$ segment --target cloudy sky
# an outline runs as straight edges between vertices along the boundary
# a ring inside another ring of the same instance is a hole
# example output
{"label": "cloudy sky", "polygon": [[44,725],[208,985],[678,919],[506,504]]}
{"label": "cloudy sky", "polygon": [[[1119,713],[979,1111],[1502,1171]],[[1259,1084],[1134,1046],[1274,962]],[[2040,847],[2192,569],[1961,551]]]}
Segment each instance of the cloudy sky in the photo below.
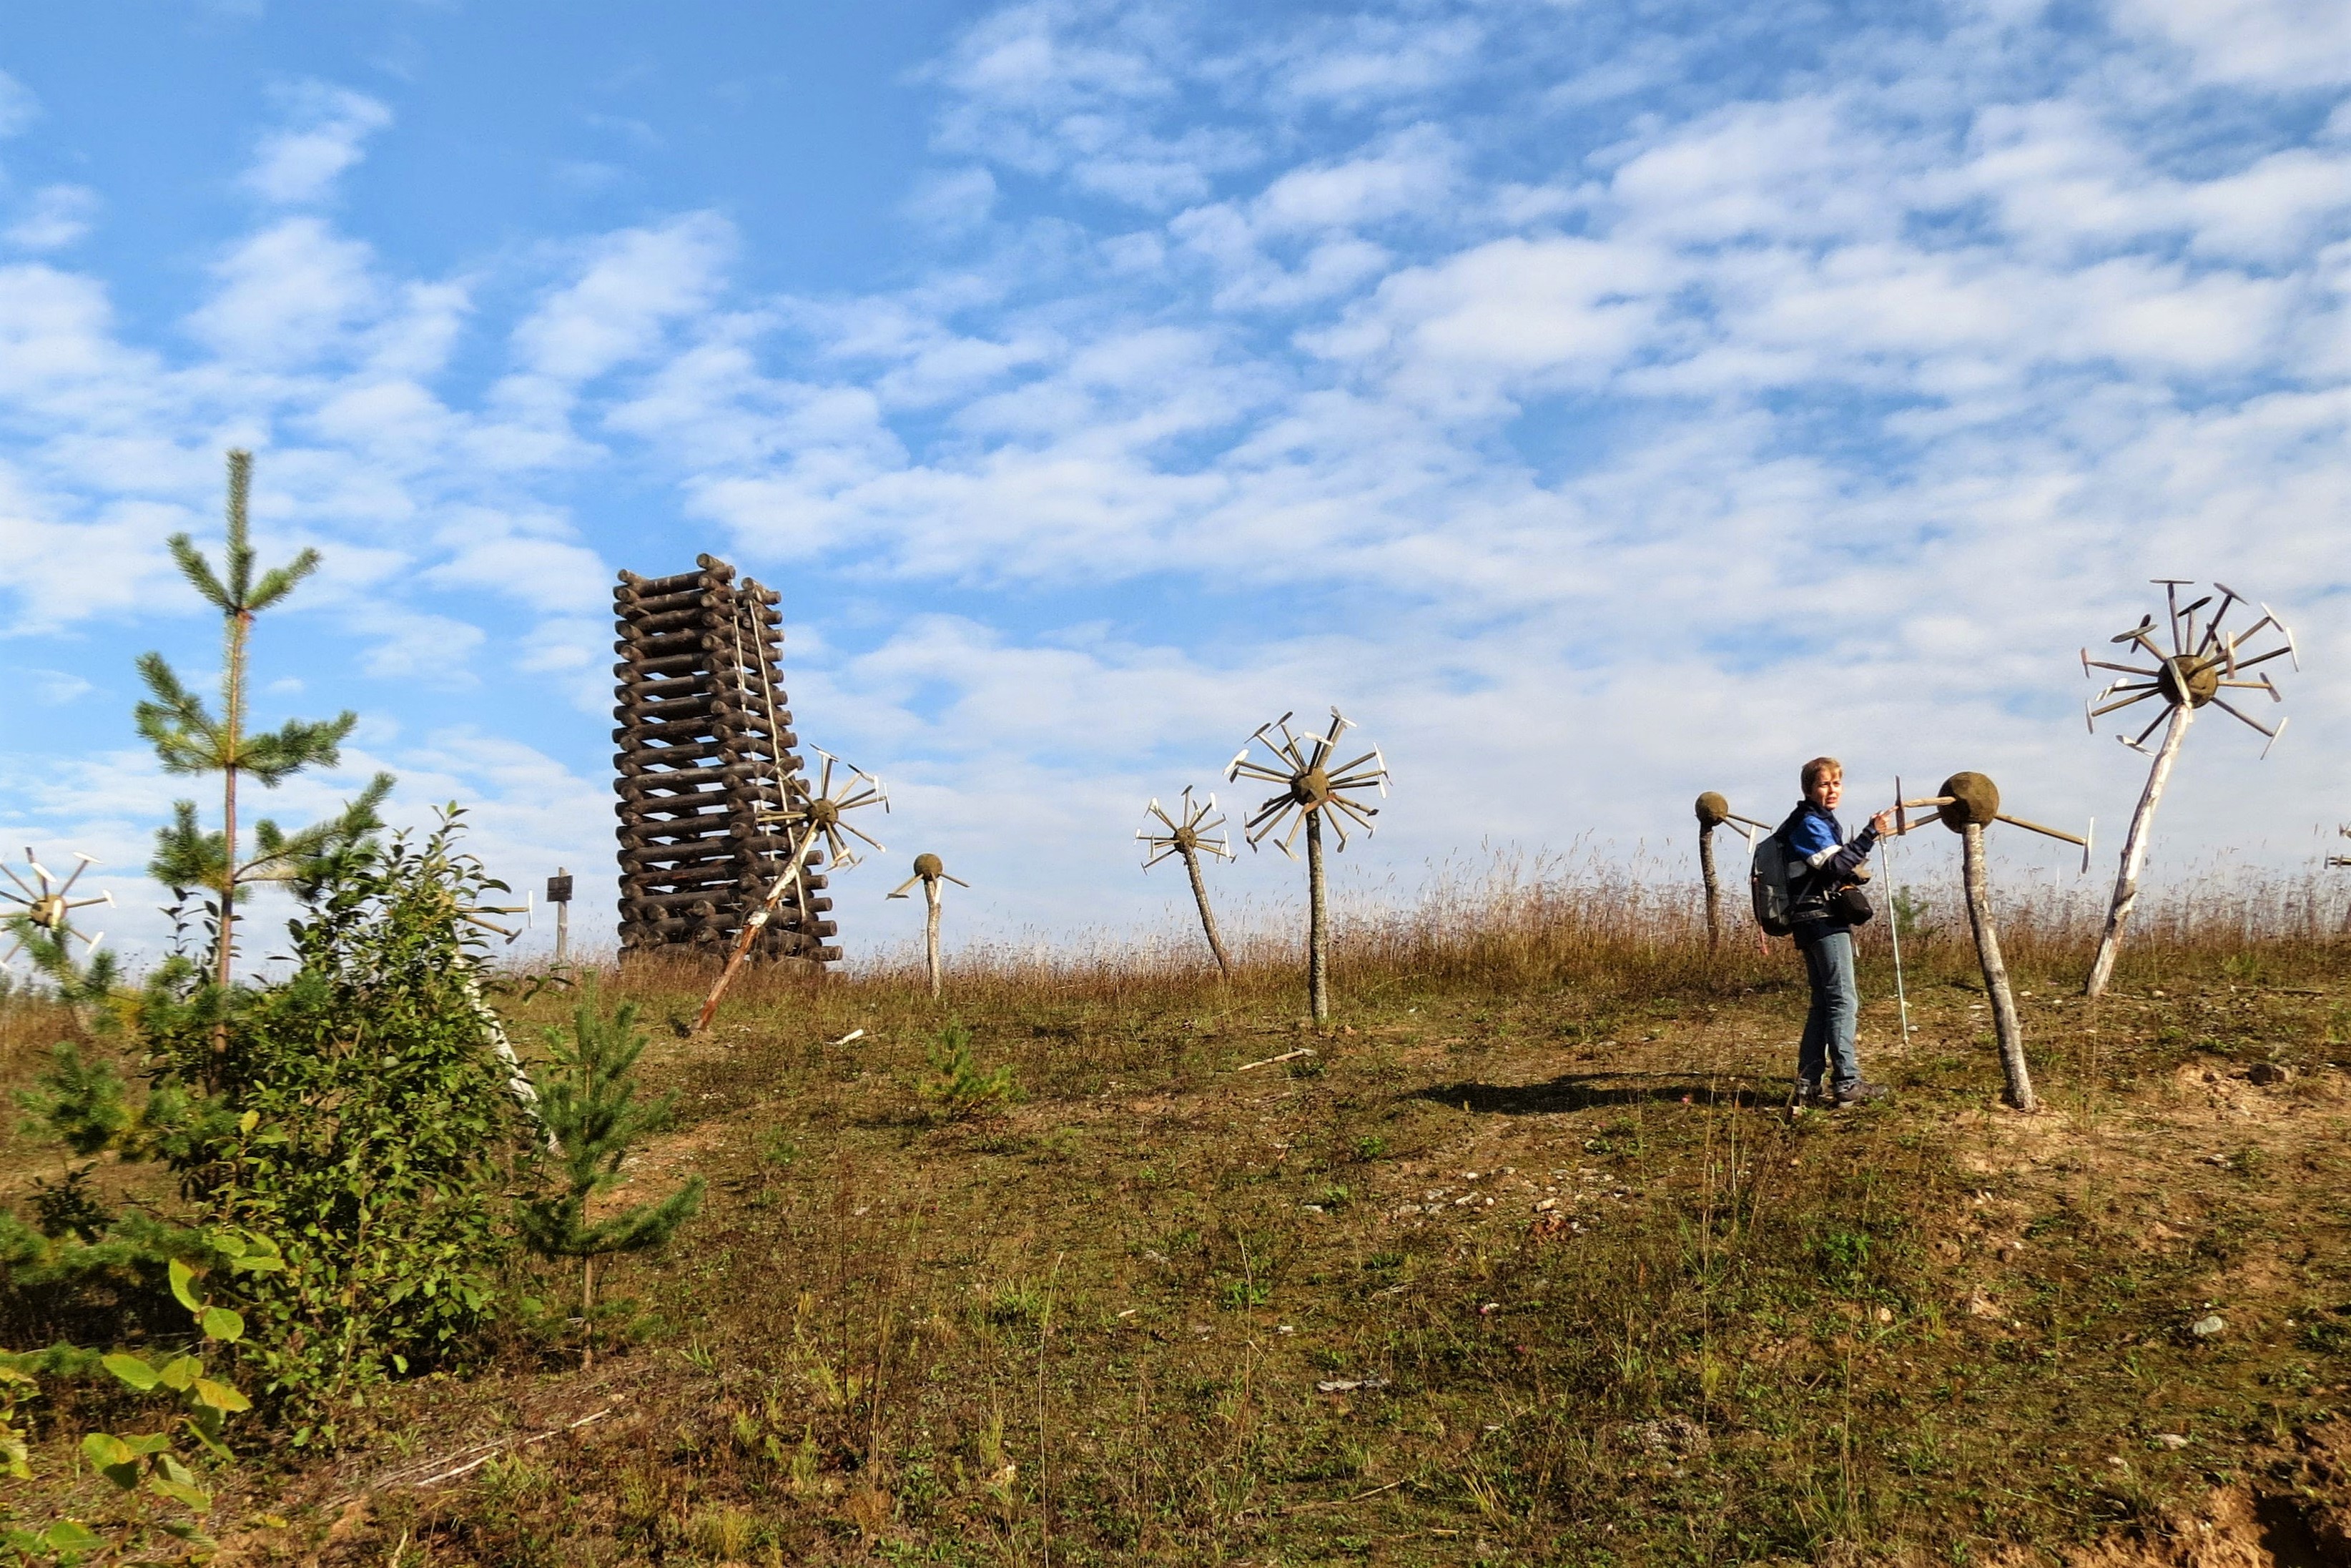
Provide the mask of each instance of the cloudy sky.
{"label": "cloudy sky", "polygon": [[[380,765],[400,774],[402,816],[464,800],[486,858],[517,882],[580,872],[582,933],[610,933],[610,580],[717,553],[783,589],[800,733],[887,779],[891,855],[835,885],[853,952],[901,940],[917,912],[880,899],[925,848],[977,885],[957,907],[967,933],[1065,934],[1160,918],[1180,886],[1133,855],[1144,799],[1205,784],[1260,720],[1340,706],[1385,748],[1397,784],[1377,838],[1347,852],[1360,887],[1409,889],[1445,858],[1597,846],[1682,871],[1697,789],[1776,818],[1804,756],[1842,753],[1862,798],[1970,767],[1993,773],[2017,811],[2120,837],[2145,762],[2084,727],[2077,653],[2157,602],[2149,577],[2220,578],[2273,605],[2302,638],[2279,747],[2213,713],[2190,736],[2155,862],[2174,873],[2224,854],[2305,865],[2350,812],[2345,512],[2351,487],[2351,10],[2335,0],[1965,0],[1866,5],[1493,0],[1390,4],[605,5],[124,3],[9,8],[0,34],[0,842],[101,856],[131,946],[155,938],[145,845],[174,794],[131,731],[138,652],[210,670],[216,626],[169,568],[166,535],[217,536],[223,448],[254,447],[265,559],[315,544],[325,568],[257,636],[262,717],[361,714],[343,776],[288,785],[268,804],[298,821]],[[1262,902],[1298,880],[1279,856],[1247,857],[1219,885]]]}

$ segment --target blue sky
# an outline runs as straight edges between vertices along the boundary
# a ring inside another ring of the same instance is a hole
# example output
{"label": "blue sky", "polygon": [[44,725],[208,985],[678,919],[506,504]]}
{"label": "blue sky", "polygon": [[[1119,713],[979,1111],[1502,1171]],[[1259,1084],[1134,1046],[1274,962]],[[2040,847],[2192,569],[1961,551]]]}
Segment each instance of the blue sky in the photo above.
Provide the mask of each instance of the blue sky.
{"label": "blue sky", "polygon": [[[2351,247],[2351,11],[2301,0],[1678,6],[1645,4],[607,5],[350,1],[14,8],[0,43],[0,841],[100,855],[131,945],[153,940],[144,844],[174,794],[131,735],[131,658],[150,646],[205,670],[214,633],[162,550],[175,528],[216,533],[222,448],[253,445],[266,549],[319,548],[327,568],[258,642],[266,716],[360,712],[347,773],[281,790],[298,818],[378,765],[401,774],[402,813],[464,800],[488,859],[520,883],[570,865],[588,935],[609,929],[609,581],[716,552],[783,589],[800,731],[891,782],[890,857],[836,889],[852,949],[901,940],[914,912],[880,899],[918,849],[969,877],[963,928],[1000,937],[1131,929],[1181,893],[1134,869],[1142,800],[1203,783],[1261,719],[1339,704],[1387,749],[1398,789],[1349,873],[1369,896],[1488,845],[1649,852],[1679,875],[1697,789],[1776,816],[1806,755],[1846,755],[1860,798],[1967,766],[1993,772],[2020,810],[2119,835],[2144,765],[2081,725],[2077,648],[2136,620],[2157,576],[2225,579],[2275,605],[2304,641],[2278,749],[2216,715],[2191,736],[2155,862],[2161,875],[2228,853],[2304,864],[2351,807],[2341,796]],[[1221,877],[1228,898],[1280,899],[1297,878],[1262,855]]]}

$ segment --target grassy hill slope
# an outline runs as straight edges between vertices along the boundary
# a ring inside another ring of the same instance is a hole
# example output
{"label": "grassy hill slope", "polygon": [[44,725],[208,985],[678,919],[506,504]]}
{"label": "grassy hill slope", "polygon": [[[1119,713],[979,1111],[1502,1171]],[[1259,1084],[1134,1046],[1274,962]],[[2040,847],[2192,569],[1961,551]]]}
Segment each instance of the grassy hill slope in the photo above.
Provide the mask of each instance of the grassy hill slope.
{"label": "grassy hill slope", "polygon": [[[517,1335],[476,1367],[400,1388],[364,1447],[327,1460],[258,1459],[229,1486],[228,1560],[370,1563],[2057,1562],[2331,1562],[2351,1548],[2335,1448],[2351,1399],[2351,974],[2327,942],[2147,946],[2097,1007],[2074,998],[2079,955],[2024,943],[2017,970],[2046,1113],[2027,1119],[1993,1108],[1999,1072],[1970,954],[1949,941],[1912,955],[1912,1040],[1901,1047],[1888,973],[1865,975],[1865,1061],[1898,1092],[1865,1110],[1792,1113],[1785,1091],[1804,993],[1792,956],[1588,933],[1571,938],[1364,956],[1341,968],[1342,1028],[1308,1034],[1290,975],[1254,967],[1231,984],[1119,964],[962,977],[939,1008],[904,977],[755,984],[696,1041],[674,1030],[698,1000],[690,977],[623,977],[658,1028],[650,1076],[683,1091],[680,1125],[631,1166],[622,1199],[666,1190],[691,1169],[713,1182],[705,1212],[666,1253],[615,1265],[606,1287],[637,1303],[618,1348],[579,1371],[575,1326]],[[937,1040],[949,1018],[968,1026],[978,1069],[1011,1068],[1022,1099],[956,1119],[938,1092]],[[45,1021],[23,1005],[5,1016],[19,1079]]]}

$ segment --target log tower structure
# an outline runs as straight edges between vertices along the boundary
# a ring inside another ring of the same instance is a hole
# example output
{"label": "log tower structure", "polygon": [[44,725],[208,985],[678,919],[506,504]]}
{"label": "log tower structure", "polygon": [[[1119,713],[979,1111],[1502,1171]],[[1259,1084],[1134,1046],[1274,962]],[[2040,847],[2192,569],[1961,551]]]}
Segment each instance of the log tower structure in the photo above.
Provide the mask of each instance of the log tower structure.
{"label": "log tower structure", "polygon": [[[617,634],[616,778],[619,852],[619,938],[623,956],[669,953],[721,958],[786,865],[791,840],[778,815],[807,792],[780,673],[781,596],[705,553],[695,571],[649,580],[623,570],[614,592]],[[752,956],[822,964],[839,960],[835,922],[819,917],[831,908],[819,851],[809,852],[809,871],[758,935]]]}

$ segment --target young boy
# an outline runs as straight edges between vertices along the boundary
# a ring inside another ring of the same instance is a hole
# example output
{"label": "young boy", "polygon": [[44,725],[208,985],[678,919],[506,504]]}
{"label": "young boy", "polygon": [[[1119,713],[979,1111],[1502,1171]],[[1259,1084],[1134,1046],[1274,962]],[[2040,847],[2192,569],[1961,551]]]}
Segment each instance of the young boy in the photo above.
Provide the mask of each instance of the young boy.
{"label": "young boy", "polygon": [[1893,829],[1894,812],[1882,810],[1848,843],[1834,811],[1842,798],[1843,768],[1837,758],[1820,756],[1803,765],[1801,779],[1805,798],[1779,830],[1796,866],[1792,878],[1793,936],[1804,958],[1812,999],[1802,1038],[1798,1068],[1800,1099],[1843,1106],[1882,1098],[1887,1091],[1862,1079],[1855,1041],[1858,1008],[1851,922],[1836,906],[1836,894],[1869,876],[1865,862],[1879,837]]}

